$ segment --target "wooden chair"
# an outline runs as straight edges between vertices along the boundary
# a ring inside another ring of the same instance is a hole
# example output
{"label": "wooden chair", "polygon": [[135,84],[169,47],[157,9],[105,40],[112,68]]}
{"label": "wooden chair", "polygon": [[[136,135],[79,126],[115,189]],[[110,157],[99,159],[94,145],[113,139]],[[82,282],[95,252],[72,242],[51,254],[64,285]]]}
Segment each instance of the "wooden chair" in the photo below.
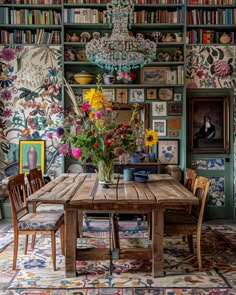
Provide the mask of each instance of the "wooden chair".
{"label": "wooden chair", "polygon": [[202,271],[201,246],[201,238],[202,230],[201,232],[203,218],[205,207],[206,200],[210,182],[206,177],[199,176],[196,180],[194,187],[193,192],[199,199],[199,206],[193,206],[190,215],[186,214],[186,212],[182,211],[174,213],[172,212],[166,212],[165,216],[164,227],[164,233],[170,235],[174,235],[178,234],[187,236],[190,252],[193,253],[193,235],[196,234],[197,254],[198,263],[199,271]]}
{"label": "wooden chair", "polygon": [[[46,213],[30,213],[29,210],[27,200],[27,190],[24,178],[25,178],[24,174],[20,174],[10,178],[7,187],[9,195],[11,206],[13,222],[14,230],[14,245],[13,268],[15,271],[16,267],[17,259],[19,240],[19,235],[26,235],[25,243],[25,247],[24,254],[27,254],[28,242],[28,235],[31,234],[35,235],[36,233],[45,234],[51,234],[52,252],[53,269],[56,270],[56,241],[55,234],[60,227],[60,233],[62,254],[64,255],[64,214],[60,213],[61,212],[48,214]],[[33,244],[33,238],[32,241]]]}
{"label": "wooden chair", "polygon": [[184,186],[188,188],[191,192],[193,192],[194,186],[197,176],[197,174],[195,170],[188,168],[186,170],[186,175],[184,183]]}
{"label": "wooden chair", "polygon": [[[34,168],[36,169],[31,169],[27,175],[26,175],[29,187],[29,193],[32,194],[42,187],[44,184],[42,175],[42,171],[40,169]],[[57,204],[51,204],[33,203],[33,212],[45,212],[43,213],[50,212],[58,212],[62,213],[64,212],[64,208],[63,205]]]}

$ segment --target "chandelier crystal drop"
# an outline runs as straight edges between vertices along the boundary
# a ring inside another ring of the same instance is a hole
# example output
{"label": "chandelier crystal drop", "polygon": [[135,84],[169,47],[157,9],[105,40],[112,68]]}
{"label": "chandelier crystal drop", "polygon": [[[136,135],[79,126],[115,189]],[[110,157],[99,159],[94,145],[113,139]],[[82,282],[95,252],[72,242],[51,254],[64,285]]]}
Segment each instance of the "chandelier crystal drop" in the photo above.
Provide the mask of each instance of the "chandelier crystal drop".
{"label": "chandelier crystal drop", "polygon": [[156,43],[148,39],[144,39],[143,34],[137,34],[136,39],[128,29],[130,29],[133,22],[134,14],[134,5],[131,0],[111,0],[111,2],[107,4],[107,21],[111,29],[112,27],[112,32],[110,36],[106,32],[104,37],[98,37],[93,39],[86,44],[86,56],[88,60],[100,67],[110,71],[116,70],[117,72],[126,71],[142,67],[152,62],[156,57]]}

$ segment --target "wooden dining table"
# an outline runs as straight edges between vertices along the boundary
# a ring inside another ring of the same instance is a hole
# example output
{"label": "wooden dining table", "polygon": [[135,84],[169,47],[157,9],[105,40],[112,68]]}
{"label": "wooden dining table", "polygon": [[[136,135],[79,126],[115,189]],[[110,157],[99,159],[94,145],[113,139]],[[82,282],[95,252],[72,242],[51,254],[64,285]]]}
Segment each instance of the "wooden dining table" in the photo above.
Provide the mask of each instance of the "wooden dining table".
{"label": "wooden dining table", "polygon": [[116,174],[112,185],[106,187],[98,181],[97,174],[93,173],[89,174],[85,173],[80,174],[62,174],[44,186],[28,198],[28,202],[40,202],[53,204],[63,204],[65,216],[65,277],[76,277],[76,260],[106,259],[110,256],[106,249],[77,249],[78,218],[77,213],[83,211],[129,212],[144,213],[152,213],[151,252],[146,249],[140,250],[136,252],[132,249],[127,249],[121,258],[149,258],[149,253],[151,253],[152,265],[152,277],[160,277],[164,276],[164,271],[163,267],[164,261],[163,253],[164,217],[164,213],[166,209],[181,205],[186,206],[198,205],[199,199],[179,182],[167,174],[150,174],[147,183],[132,181],[124,181],[122,174]]}

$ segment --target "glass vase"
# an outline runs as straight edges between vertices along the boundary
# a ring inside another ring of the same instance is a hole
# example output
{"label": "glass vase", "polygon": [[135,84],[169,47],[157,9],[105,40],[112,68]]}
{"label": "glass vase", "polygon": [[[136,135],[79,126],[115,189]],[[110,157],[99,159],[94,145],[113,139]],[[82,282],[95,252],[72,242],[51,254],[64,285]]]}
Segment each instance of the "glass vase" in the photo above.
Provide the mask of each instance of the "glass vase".
{"label": "glass vase", "polygon": [[114,172],[114,161],[113,159],[111,160],[100,160],[98,163],[98,175],[99,183],[107,184],[111,184],[113,182]]}

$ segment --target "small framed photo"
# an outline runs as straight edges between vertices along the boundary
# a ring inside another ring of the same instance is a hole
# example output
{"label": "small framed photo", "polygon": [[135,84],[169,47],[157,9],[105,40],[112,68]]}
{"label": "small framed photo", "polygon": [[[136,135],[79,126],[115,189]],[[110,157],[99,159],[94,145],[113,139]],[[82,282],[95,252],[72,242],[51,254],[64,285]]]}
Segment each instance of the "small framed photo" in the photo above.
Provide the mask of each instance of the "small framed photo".
{"label": "small framed photo", "polygon": [[169,131],[169,137],[179,137],[179,131]]}
{"label": "small framed photo", "polygon": [[127,103],[128,99],[128,92],[127,88],[120,88],[116,89],[116,102],[121,103]]}
{"label": "small framed photo", "polygon": [[168,115],[171,116],[181,116],[182,114],[182,103],[178,102],[174,102],[176,103],[169,103],[168,106]]}
{"label": "small framed photo", "polygon": [[178,102],[182,101],[182,93],[174,93],[174,101]]}
{"label": "small framed photo", "polygon": [[45,141],[43,140],[20,140],[19,145],[19,173],[28,173],[29,171],[30,170],[35,168],[40,169],[44,174],[45,156],[44,158],[45,152]]}
{"label": "small framed photo", "polygon": [[159,160],[161,164],[179,164],[179,140],[177,139],[160,139],[158,142],[158,160]]}
{"label": "small framed photo", "polygon": [[173,88],[160,88],[158,92],[158,99],[162,101],[169,101],[173,100]]}
{"label": "small framed photo", "polygon": [[130,89],[130,102],[144,102],[145,96],[144,91],[145,90],[141,88],[138,88],[134,89]]}
{"label": "small framed photo", "polygon": [[162,119],[164,120],[153,120],[153,131],[154,129],[157,133],[158,131],[158,136],[166,136],[166,120]]}
{"label": "small framed photo", "polygon": [[152,102],[152,116],[167,116],[167,103],[165,102]]}
{"label": "small framed photo", "polygon": [[154,85],[167,84],[168,76],[169,70],[170,72],[170,67],[159,67],[155,66],[157,67],[142,67],[141,70],[141,78],[140,80],[141,84],[147,84]]}
{"label": "small framed photo", "polygon": [[147,91],[146,96],[147,94],[147,99],[149,100],[153,100],[157,99],[157,89],[155,88],[148,88]]}
{"label": "small framed photo", "polygon": [[103,91],[102,91],[108,101],[114,102],[115,100],[115,89],[103,89]]}

